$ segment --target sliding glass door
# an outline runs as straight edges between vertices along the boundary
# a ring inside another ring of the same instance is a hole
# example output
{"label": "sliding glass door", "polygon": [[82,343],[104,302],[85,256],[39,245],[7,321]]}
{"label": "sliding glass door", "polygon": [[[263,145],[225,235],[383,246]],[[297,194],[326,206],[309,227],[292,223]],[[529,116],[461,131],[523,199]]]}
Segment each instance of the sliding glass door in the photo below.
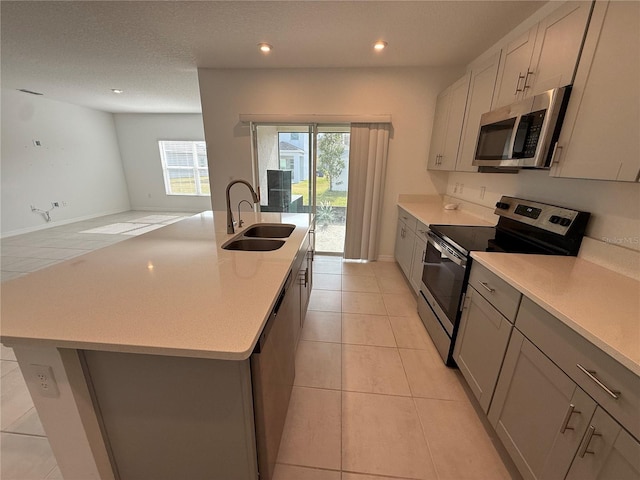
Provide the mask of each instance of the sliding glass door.
{"label": "sliding glass door", "polygon": [[252,124],[255,176],[255,183],[260,186],[261,194],[260,211],[316,213],[316,252],[343,255],[347,198],[349,143],[349,125],[333,125],[299,124],[294,125]]}

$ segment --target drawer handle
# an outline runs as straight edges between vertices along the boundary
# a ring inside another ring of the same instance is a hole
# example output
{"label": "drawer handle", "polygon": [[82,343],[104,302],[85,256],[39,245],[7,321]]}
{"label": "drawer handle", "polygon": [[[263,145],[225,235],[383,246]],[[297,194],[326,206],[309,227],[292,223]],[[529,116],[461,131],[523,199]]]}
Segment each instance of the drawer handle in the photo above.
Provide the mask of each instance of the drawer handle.
{"label": "drawer handle", "polygon": [[562,435],[567,430],[574,430],[574,428],[568,426],[569,422],[571,418],[574,413],[579,414],[582,412],[575,410],[575,406],[574,404],[570,404],[564,419],[561,427],[560,432]]}
{"label": "drawer handle", "polygon": [[605,385],[595,376],[596,372],[592,370],[588,370],[578,363],[576,366],[607,393],[613,398],[617,400],[620,397],[621,393],[620,391],[612,390]]}
{"label": "drawer handle", "polygon": [[596,452],[588,450],[589,445],[594,435],[595,436],[600,436],[602,434],[596,433],[596,429],[592,424],[588,430],[586,434],[583,442],[578,454],[580,458],[584,458],[585,454],[593,454]]}
{"label": "drawer handle", "polygon": [[494,293],[495,291],[496,290],[492,288],[485,282],[480,282],[480,283],[485,289],[491,293]]}

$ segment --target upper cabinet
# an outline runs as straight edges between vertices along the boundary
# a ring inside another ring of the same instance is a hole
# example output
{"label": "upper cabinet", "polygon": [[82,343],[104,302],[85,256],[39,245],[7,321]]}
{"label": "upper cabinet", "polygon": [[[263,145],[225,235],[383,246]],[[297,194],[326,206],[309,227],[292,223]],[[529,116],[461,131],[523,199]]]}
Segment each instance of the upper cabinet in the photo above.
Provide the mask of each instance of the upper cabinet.
{"label": "upper cabinet", "polygon": [[580,63],[578,67],[568,108],[554,158],[557,163],[552,166],[551,175],[558,177],[583,178],[624,181],[637,181],[640,174],[640,156],[638,152],[638,133],[640,129],[640,104],[638,90],[640,83],[640,2],[606,1],[595,4]]}
{"label": "upper cabinet", "polygon": [[445,90],[438,97],[437,101],[428,162],[427,168],[434,170],[454,170],[456,163],[458,152],[469,86],[470,74],[467,74]]}
{"label": "upper cabinet", "polygon": [[472,165],[477,142],[481,115],[492,109],[493,92],[496,80],[500,58],[500,51],[486,61],[472,68],[468,94],[458,156],[455,168],[456,171],[476,172],[479,168]]}
{"label": "upper cabinet", "polygon": [[591,9],[591,2],[567,2],[522,35],[505,46],[498,75],[492,108],[497,108],[551,89],[572,83]]}

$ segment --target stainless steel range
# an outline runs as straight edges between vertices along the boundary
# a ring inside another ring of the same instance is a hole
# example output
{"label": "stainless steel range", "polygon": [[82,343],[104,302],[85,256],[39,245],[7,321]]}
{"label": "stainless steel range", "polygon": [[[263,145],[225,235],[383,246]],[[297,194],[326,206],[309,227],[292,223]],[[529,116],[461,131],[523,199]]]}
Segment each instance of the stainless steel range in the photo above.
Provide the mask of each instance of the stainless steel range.
{"label": "stainless steel range", "polygon": [[423,268],[422,281],[418,303],[418,312],[439,353],[447,365],[455,366],[452,355],[472,260],[471,251],[492,251],[499,252],[575,256],[578,252],[590,213],[517,198],[503,196],[496,206],[495,213],[501,217],[495,227],[478,226],[430,225],[427,234],[427,249]]}

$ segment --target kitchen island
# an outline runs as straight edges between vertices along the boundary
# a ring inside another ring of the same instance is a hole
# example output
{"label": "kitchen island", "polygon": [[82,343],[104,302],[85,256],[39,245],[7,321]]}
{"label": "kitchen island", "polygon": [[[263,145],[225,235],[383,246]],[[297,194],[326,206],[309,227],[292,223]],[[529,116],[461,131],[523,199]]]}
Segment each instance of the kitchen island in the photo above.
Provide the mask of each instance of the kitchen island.
{"label": "kitchen island", "polygon": [[221,246],[233,236],[226,233],[225,212],[206,212],[118,244],[2,284],[2,343],[13,348],[64,478],[257,478],[256,443],[250,358],[276,305],[281,299],[284,286],[299,281],[295,263],[308,247],[312,216],[306,214],[242,213],[246,226],[262,222],[294,224],[295,228],[281,248],[267,252],[228,251]]}

